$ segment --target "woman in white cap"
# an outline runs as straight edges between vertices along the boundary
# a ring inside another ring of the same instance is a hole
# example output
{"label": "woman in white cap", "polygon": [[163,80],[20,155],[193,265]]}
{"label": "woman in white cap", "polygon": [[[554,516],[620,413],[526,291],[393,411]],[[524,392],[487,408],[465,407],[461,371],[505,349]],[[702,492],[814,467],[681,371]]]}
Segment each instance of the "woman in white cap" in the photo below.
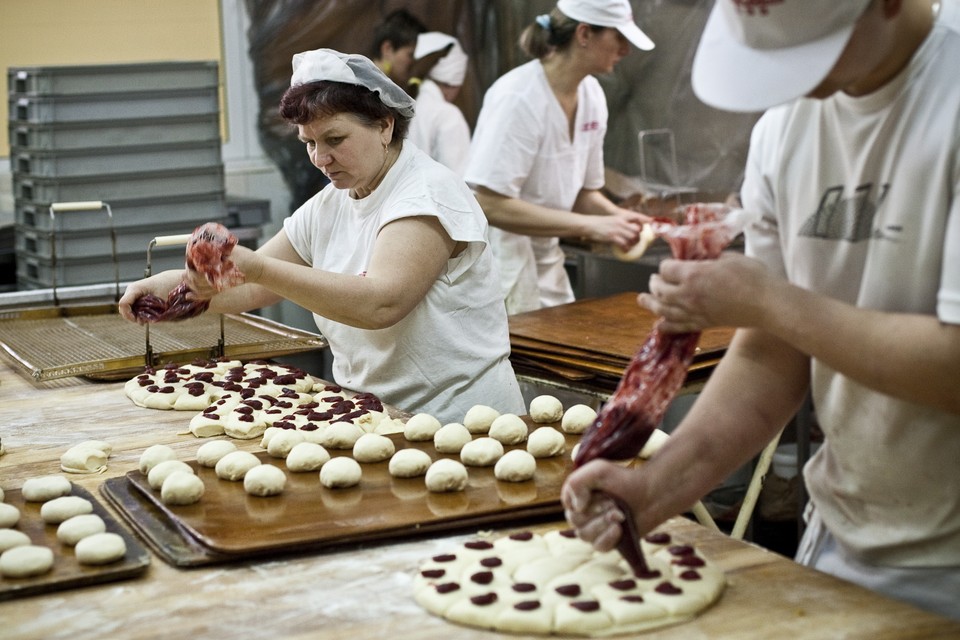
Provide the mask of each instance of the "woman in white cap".
{"label": "woman in white cap", "polygon": [[468,57],[455,37],[439,32],[428,32],[419,35],[414,55],[414,61],[423,60],[432,54],[445,52],[420,82],[416,96],[416,114],[410,126],[409,140],[418,146],[431,157],[462,176],[465,170],[470,146],[470,129],[465,117],[454,103],[462,87],[467,68]]}
{"label": "woman in white cap", "polygon": [[781,0],[762,4],[717,0],[706,26],[693,65],[692,85],[700,100],[724,110],[766,111],[754,129],[741,195],[744,208],[762,216],[762,223],[746,232],[746,256],[732,253],[710,261],[664,260],[640,302],[665,319],[665,330],[683,332],[714,326],[738,327],[732,345],[666,446],[643,469],[627,471],[600,460],[570,475],[563,493],[570,519],[583,536],[604,548],[616,541],[621,514],[602,494],[620,496],[630,505],[640,534],[695,502],[777,436],[809,393],[825,442],[802,468],[810,498],[805,515],[807,526],[797,552],[798,562],[960,621],[960,161],[960,34],[937,21],[928,0]]}
{"label": "woman in white cap", "polygon": [[[217,294],[196,271],[185,274],[198,299],[210,298],[210,312],[242,312],[288,299],[312,311],[320,331],[330,342],[335,382],[346,388],[375,394],[384,402],[413,413],[427,412],[444,422],[459,422],[473,404],[486,404],[503,412],[524,413],[524,403],[510,362],[507,320],[498,286],[488,277],[494,266],[485,237],[486,223],[482,212],[461,178],[403,140],[415,108],[413,100],[365,57],[322,49],[294,55],[292,83],[280,101],[280,115],[294,126],[312,162],[331,182],[284,221],[283,229],[255,252],[238,245],[229,256],[245,276],[245,283]],[[120,302],[121,314],[132,320],[131,303],[147,293],[165,297],[182,279],[184,271],[169,271],[130,285]]]}
{"label": "woman in white cap", "polygon": [[560,0],[552,13],[541,15],[521,34],[520,45],[534,59],[504,74],[487,90],[472,141],[465,181],[472,186],[491,226],[490,235],[500,271],[502,291],[510,314],[566,303],[574,299],[558,238],[583,238],[628,249],[637,242],[645,216],[615,205],[599,191],[604,183],[603,145],[608,114],[604,92],[592,74],[610,73],[633,45],[644,50],[653,49],[653,42],[635,25],[628,0]]}

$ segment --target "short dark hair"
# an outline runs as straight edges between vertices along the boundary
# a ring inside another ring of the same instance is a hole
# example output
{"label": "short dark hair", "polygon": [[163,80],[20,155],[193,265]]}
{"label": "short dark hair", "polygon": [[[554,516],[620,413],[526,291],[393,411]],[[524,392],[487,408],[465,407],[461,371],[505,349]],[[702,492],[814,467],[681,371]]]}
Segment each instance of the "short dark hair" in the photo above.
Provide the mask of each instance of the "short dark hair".
{"label": "short dark hair", "polygon": [[374,59],[379,59],[381,45],[388,40],[396,48],[415,45],[419,34],[428,31],[423,23],[407,10],[400,8],[387,15],[374,31],[372,55]]}
{"label": "short dark hair", "polygon": [[286,90],[280,101],[279,114],[286,121],[296,125],[304,125],[320,117],[326,117],[341,113],[351,114],[366,124],[372,126],[384,119],[392,116],[394,120],[393,141],[401,140],[406,137],[409,126],[410,118],[383,103],[378,93],[361,86],[332,81],[316,81],[292,86]]}

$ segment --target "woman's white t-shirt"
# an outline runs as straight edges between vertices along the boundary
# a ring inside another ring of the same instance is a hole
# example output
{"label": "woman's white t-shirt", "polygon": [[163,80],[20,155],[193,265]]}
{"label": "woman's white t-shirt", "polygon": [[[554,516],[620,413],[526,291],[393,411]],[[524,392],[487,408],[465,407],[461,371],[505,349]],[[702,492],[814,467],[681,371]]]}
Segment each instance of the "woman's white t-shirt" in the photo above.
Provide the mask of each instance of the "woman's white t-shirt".
{"label": "woman's white t-shirt", "polygon": [[463,114],[457,106],[447,101],[438,85],[430,79],[423,79],[416,101],[416,113],[411,122],[407,138],[432,158],[462,176],[466,168],[470,144],[470,131],[469,126]]}
{"label": "woman's white t-shirt", "polygon": [[446,269],[411,313],[392,327],[375,330],[357,328],[314,315],[319,331],[328,339],[333,357],[334,382],[348,389],[373,393],[386,403],[412,413],[427,412],[444,422],[459,422],[473,404],[486,404],[502,412],[525,413],[524,403],[509,359],[510,347],[507,320],[491,254],[484,239],[486,220],[472,193],[460,178],[410,144],[405,144],[397,160],[377,188],[364,199],[350,199],[349,192],[328,185],[284,221],[284,231],[300,257],[315,269],[359,276],[366,272],[378,232],[388,223],[409,216],[435,216],[452,239],[468,243],[462,254],[449,260]]}

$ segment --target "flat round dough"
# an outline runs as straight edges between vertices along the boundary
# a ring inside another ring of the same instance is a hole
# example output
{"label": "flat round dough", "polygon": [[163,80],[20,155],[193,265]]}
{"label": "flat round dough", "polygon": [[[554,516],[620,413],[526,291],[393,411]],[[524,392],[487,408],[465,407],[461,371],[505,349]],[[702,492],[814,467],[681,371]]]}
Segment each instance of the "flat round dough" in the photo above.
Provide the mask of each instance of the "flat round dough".
{"label": "flat round dough", "polygon": [[515,414],[507,413],[499,416],[493,421],[489,428],[488,435],[505,445],[512,445],[524,442],[528,436],[528,428],[525,422]]}
{"label": "flat round dough", "polygon": [[582,434],[592,425],[597,416],[597,412],[592,408],[583,404],[576,404],[567,409],[561,420],[561,430],[566,433],[571,434]]}
{"label": "flat round dough", "polygon": [[494,420],[500,416],[500,412],[490,406],[477,404],[471,407],[464,416],[463,423],[466,428],[473,434],[486,434]]}
{"label": "flat round dough", "polygon": [[261,464],[260,460],[252,453],[245,451],[234,451],[226,455],[218,461],[215,467],[215,471],[218,477],[224,480],[233,481],[237,481],[242,480],[245,474],[251,469]]}
{"label": "flat round dough", "polygon": [[388,466],[388,470],[391,476],[401,478],[409,478],[421,476],[426,473],[432,462],[428,453],[418,449],[401,449],[394,454],[391,458]]}
{"label": "flat round dough", "polygon": [[320,481],[322,485],[330,489],[347,488],[355,486],[360,483],[362,476],[362,470],[359,463],[352,458],[346,456],[334,457],[323,466],[320,471]]}
{"label": "flat round dough", "polygon": [[167,505],[182,506],[194,504],[200,500],[204,493],[205,487],[202,479],[195,475],[192,471],[188,473],[182,470],[176,470],[167,476],[163,481],[161,487],[161,501]]}
{"label": "flat round dough", "polygon": [[113,446],[106,441],[100,440],[86,440],[70,448],[93,448],[104,452],[108,458],[112,456],[113,452]]}
{"label": "flat round dough", "polygon": [[19,521],[21,516],[20,509],[13,505],[4,503],[0,503],[0,528],[7,528],[14,527]]}
{"label": "flat round dough", "polygon": [[384,461],[390,459],[396,451],[395,445],[391,439],[385,436],[374,433],[366,433],[358,439],[353,448],[353,456],[355,460],[361,463],[375,463]]}
{"label": "flat round dough", "polygon": [[0,574],[9,578],[20,578],[41,575],[50,571],[54,562],[54,554],[50,548],[43,546],[29,544],[15,547],[4,552],[0,557]]}
{"label": "flat round dough", "polygon": [[59,524],[72,517],[78,515],[92,513],[93,509],[92,503],[87,499],[77,496],[62,496],[46,502],[42,505],[40,511],[41,519],[48,524]]}
{"label": "flat round dough", "polygon": [[429,441],[433,439],[436,433],[442,426],[439,420],[430,414],[424,413],[418,413],[410,418],[405,425],[403,433],[406,439],[414,442]]}
{"label": "flat round dough", "polygon": [[270,464],[262,464],[252,468],[245,474],[243,482],[244,489],[248,494],[261,497],[266,497],[279,495],[284,491],[286,483],[286,475],[280,468]]}
{"label": "flat round dough", "polygon": [[534,477],[536,469],[536,460],[534,456],[525,450],[520,449],[516,449],[507,452],[497,461],[494,467],[494,475],[499,480],[514,482],[524,482],[530,480]]}
{"label": "flat round dough", "polygon": [[214,468],[221,458],[227,454],[232,452],[237,451],[237,446],[232,442],[228,440],[214,440],[205,443],[198,448],[196,458],[199,465],[206,468]]}
{"label": "flat round dough", "polygon": [[453,459],[442,458],[432,463],[426,472],[425,481],[426,488],[432,492],[451,492],[462,491],[466,488],[468,481],[468,473],[466,467],[461,463]]}
{"label": "flat round dough", "polygon": [[0,554],[12,548],[31,544],[31,540],[29,536],[21,531],[14,529],[4,528],[0,528]]}
{"label": "flat round dough", "polygon": [[458,423],[450,423],[441,427],[434,436],[434,446],[438,453],[453,454],[459,454],[463,446],[472,440],[473,436],[471,432],[465,425]]}
{"label": "flat round dough", "polygon": [[61,470],[68,473],[97,473],[107,469],[106,463],[109,456],[105,451],[88,444],[81,444],[69,449],[61,455],[60,462]]}
{"label": "flat round dough", "polygon": [[191,466],[185,462],[178,460],[165,460],[152,467],[147,477],[148,483],[152,489],[159,491],[167,477],[176,471],[180,471],[193,474],[194,472]]}
{"label": "flat round dough", "polygon": [[547,394],[535,397],[530,403],[529,408],[529,414],[532,420],[537,423],[551,423],[561,420],[564,413],[562,403],[554,396]]}
{"label": "flat round dough", "polygon": [[286,465],[288,470],[292,472],[299,472],[316,471],[322,468],[325,463],[330,460],[330,455],[323,446],[313,442],[301,442],[294,446],[286,458]]}
{"label": "flat round dough", "polygon": [[355,424],[347,422],[335,422],[326,427],[322,432],[320,438],[320,444],[328,449],[341,450],[352,450],[355,444],[364,433],[363,429]]}
{"label": "flat round dough", "polygon": [[123,538],[118,534],[110,532],[92,534],[78,541],[75,547],[75,555],[78,562],[85,565],[105,565],[121,560],[126,554],[126,544]]}
{"label": "flat round dough", "polygon": [[471,466],[492,466],[504,455],[504,449],[502,443],[491,437],[480,437],[468,443],[461,449],[460,458],[463,464]]}
{"label": "flat round dough", "polygon": [[21,491],[23,499],[28,502],[45,502],[54,498],[70,494],[72,490],[72,486],[69,480],[62,476],[56,475],[39,477],[27,479],[23,484]]}
{"label": "flat round dough", "polygon": [[271,457],[282,459],[286,458],[294,446],[305,441],[305,437],[301,431],[290,429],[280,429],[278,432],[274,433],[267,443],[266,450]]}
{"label": "flat round dough", "polygon": [[173,460],[177,459],[177,455],[173,449],[166,445],[159,444],[148,447],[141,455],[139,461],[139,470],[145,475],[149,474],[150,470],[159,463],[168,460]]}
{"label": "flat round dough", "polygon": [[60,543],[69,546],[73,546],[83,538],[98,533],[106,532],[106,526],[104,520],[99,515],[92,513],[74,516],[64,521],[58,526],[57,533],[57,538]]}
{"label": "flat round dough", "polygon": [[549,426],[541,426],[536,429],[529,435],[526,448],[528,452],[537,458],[545,458],[560,455],[564,453],[566,445],[566,440],[563,434],[554,428]]}

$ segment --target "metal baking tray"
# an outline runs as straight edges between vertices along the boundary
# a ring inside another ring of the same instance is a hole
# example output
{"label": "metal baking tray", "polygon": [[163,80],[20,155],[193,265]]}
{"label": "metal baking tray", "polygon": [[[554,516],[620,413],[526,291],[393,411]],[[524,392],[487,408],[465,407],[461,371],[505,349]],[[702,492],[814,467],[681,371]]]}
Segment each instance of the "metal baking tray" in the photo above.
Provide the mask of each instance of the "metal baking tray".
{"label": "metal baking tray", "polygon": [[[118,313],[116,303],[69,306],[37,307],[0,312],[0,346],[23,371],[39,382],[73,375],[102,379],[121,379],[141,372],[147,363],[147,344],[145,328],[125,320]],[[150,324],[149,343],[153,366],[168,363],[186,363],[196,359],[223,357],[240,360],[263,359],[324,348],[329,344],[323,336],[284,325],[252,314],[206,314],[185,321]]]}

